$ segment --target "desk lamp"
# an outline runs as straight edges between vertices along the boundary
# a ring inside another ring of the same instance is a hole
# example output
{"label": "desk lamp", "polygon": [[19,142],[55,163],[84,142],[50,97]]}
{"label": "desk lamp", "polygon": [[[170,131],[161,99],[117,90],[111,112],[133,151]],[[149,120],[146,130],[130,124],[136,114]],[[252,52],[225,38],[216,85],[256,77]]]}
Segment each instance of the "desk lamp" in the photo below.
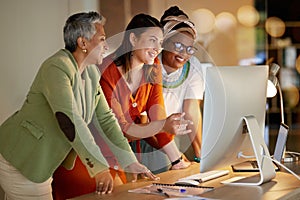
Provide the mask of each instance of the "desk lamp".
{"label": "desk lamp", "polygon": [[[268,82],[267,89],[267,97],[270,98],[274,97],[277,93],[277,89],[279,94],[280,106],[281,122],[279,132],[278,134],[283,134],[280,132],[285,132],[283,138],[278,137],[277,140],[282,139],[285,141],[277,141],[277,143],[280,142],[286,142],[286,139],[289,127],[285,124],[284,116],[284,112],[283,97],[281,88],[277,77],[276,76],[280,68],[280,67],[278,64],[272,63],[270,67]],[[285,162],[293,162],[298,160],[298,156],[296,156],[291,153],[287,153],[285,152],[283,156],[281,157],[283,157],[282,161]],[[274,154],[275,155],[276,151]]]}

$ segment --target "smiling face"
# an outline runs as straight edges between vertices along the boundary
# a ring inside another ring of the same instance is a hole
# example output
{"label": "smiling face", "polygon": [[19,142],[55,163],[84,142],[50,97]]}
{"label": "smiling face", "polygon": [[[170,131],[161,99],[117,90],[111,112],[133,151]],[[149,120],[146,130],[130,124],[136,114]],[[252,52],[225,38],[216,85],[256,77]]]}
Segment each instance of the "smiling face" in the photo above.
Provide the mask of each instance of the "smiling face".
{"label": "smiling face", "polygon": [[158,27],[150,27],[138,37],[132,33],[131,34],[130,38],[133,49],[132,53],[134,61],[137,64],[153,64],[155,59],[160,52],[161,50],[161,46],[163,39],[163,35],[162,30]]}
{"label": "smiling face", "polygon": [[106,50],[108,50],[108,46],[106,40],[106,36],[104,31],[104,27],[100,23],[96,23],[95,25],[96,31],[95,35],[89,40],[86,41],[86,48],[87,52],[89,52],[86,59],[87,59],[87,63],[92,64],[101,64],[103,59],[103,56]]}
{"label": "smiling face", "polygon": [[180,32],[169,38],[164,42],[164,50],[162,54],[162,62],[166,71],[170,73],[171,72],[175,71],[183,66],[190,58],[193,53],[192,51],[194,50],[196,51],[193,46],[194,40],[191,34],[187,32]]}

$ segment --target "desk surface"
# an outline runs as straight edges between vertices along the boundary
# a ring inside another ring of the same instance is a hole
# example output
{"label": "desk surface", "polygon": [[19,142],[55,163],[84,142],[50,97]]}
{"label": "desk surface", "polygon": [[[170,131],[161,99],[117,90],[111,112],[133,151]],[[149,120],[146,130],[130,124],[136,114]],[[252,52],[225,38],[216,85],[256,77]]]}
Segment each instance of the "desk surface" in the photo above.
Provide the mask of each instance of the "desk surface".
{"label": "desk surface", "polygon": [[[228,175],[200,184],[203,186],[212,186],[216,188],[212,191],[210,191],[202,194],[201,197],[204,197],[216,199],[239,199],[248,200],[259,199],[263,200],[278,199],[285,200],[300,199],[300,181],[295,177],[289,173],[281,171],[276,173],[276,177],[272,181],[265,183],[260,186],[234,186],[224,185],[219,182],[225,180],[234,176],[250,176],[256,173],[232,173],[232,172]],[[129,193],[128,190],[148,185],[151,185],[153,181],[145,180],[140,180],[135,183],[129,183],[122,185],[116,186],[112,194],[102,195],[98,195],[93,193],[74,198],[71,200],[88,200],[103,199],[108,200],[112,199],[125,200],[131,199],[130,200],[140,199],[149,200],[164,199],[164,196],[149,194],[143,194]],[[188,176],[199,172],[199,164],[194,164],[187,169],[179,170],[173,170],[159,174],[160,180],[154,182],[167,183],[173,183],[180,178]],[[292,167],[299,169],[300,165],[300,161],[289,166],[289,168]],[[295,173],[299,174],[299,170]]]}

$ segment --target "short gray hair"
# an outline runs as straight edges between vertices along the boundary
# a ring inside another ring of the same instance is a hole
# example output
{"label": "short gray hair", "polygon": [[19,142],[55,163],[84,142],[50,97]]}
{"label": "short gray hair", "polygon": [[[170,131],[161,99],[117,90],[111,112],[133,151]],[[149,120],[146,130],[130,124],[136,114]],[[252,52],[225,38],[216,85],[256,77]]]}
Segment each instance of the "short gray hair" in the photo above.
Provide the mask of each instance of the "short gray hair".
{"label": "short gray hair", "polygon": [[91,39],[96,32],[95,23],[99,23],[103,25],[105,24],[106,19],[97,12],[93,11],[89,12],[83,12],[75,14],[74,14],[68,18],[65,24],[63,31],[64,35],[65,49],[70,50],[68,51],[73,52],[76,50],[77,44],[77,40],[79,37],[83,37],[89,40]]}

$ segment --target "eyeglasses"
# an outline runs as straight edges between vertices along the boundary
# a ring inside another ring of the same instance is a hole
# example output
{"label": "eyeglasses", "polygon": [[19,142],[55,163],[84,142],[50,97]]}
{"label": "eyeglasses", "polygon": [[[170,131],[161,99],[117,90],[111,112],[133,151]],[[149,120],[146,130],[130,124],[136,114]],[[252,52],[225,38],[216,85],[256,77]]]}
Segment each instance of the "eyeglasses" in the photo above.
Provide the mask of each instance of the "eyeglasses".
{"label": "eyeglasses", "polygon": [[193,46],[186,46],[183,44],[179,42],[173,42],[175,49],[173,49],[177,52],[182,53],[185,48],[187,54],[192,55],[196,53],[197,50],[198,49]]}

